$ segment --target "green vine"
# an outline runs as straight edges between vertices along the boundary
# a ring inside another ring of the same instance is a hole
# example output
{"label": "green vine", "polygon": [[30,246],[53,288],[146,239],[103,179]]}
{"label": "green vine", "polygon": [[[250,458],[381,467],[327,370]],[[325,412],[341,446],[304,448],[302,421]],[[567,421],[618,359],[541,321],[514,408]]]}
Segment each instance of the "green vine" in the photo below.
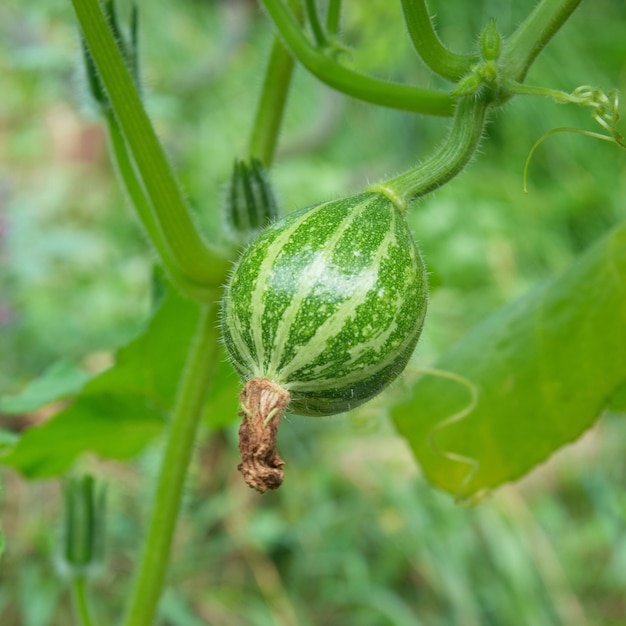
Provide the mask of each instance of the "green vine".
{"label": "green vine", "polygon": [[217,306],[209,305],[202,308],[196,334],[190,347],[185,369],[182,375],[176,403],[167,436],[152,515],[134,589],[131,597],[125,626],[148,626],[153,623],[166,574],[174,531],[179,511],[185,478],[193,450],[195,435],[217,359],[218,340],[217,333]]}
{"label": "green vine", "polygon": [[[258,158],[266,168],[270,167],[274,159],[275,152],[286,104],[294,66],[293,58],[279,37],[276,37],[273,44],[256,113],[250,138],[248,152],[250,158]],[[292,4],[297,5],[292,0]]]}
{"label": "green vine", "polygon": [[452,127],[446,140],[433,156],[420,165],[397,177],[372,185],[367,189],[384,194],[401,210],[405,211],[410,200],[426,195],[443,185],[459,173],[469,162],[479,145],[490,104],[488,97],[467,96],[459,101]]}
{"label": "green vine", "polygon": [[415,49],[424,62],[437,74],[454,82],[458,81],[469,72],[471,66],[478,61],[478,57],[474,55],[456,53],[447,48],[441,41],[436,32],[424,0],[401,0],[407,29]]}
{"label": "green vine", "polygon": [[329,36],[334,37],[336,36],[339,30],[342,0],[329,0],[327,9],[326,30]]}
{"label": "green vine", "polygon": [[418,113],[442,116],[452,115],[454,100],[450,93],[389,82],[373,78],[342,66],[330,55],[312,45],[303,32],[295,18],[280,0],[260,0],[289,48],[301,63],[319,79],[330,86],[350,96],[375,104]]}
{"label": "green vine", "polygon": [[580,4],[582,0],[541,0],[527,18],[507,40],[503,56],[507,74],[515,81],[522,82],[535,59],[550,40],[560,29],[574,11]]}
{"label": "green vine", "polygon": [[153,246],[161,259],[171,281],[181,292],[196,300],[203,301],[210,301],[215,298],[215,289],[206,287],[189,281],[186,276],[182,274],[165,236],[156,218],[149,199],[144,191],[141,182],[138,178],[121,131],[113,114],[108,110],[105,116],[107,126],[113,163],[123,184],[132,206],[138,214],[139,220]]}
{"label": "green vine", "polygon": [[119,48],[105,18],[98,0],[71,0],[80,24],[82,35],[106,92],[117,123],[127,145],[154,213],[152,223],[144,224],[148,233],[157,222],[169,249],[169,254],[161,259],[172,275],[183,275],[189,282],[216,289],[222,284],[230,263],[211,249],[201,237],[155,132],[144,109],[135,85]]}
{"label": "green vine", "polygon": [[322,48],[326,47],[328,43],[320,21],[317,9],[317,4],[316,0],[305,0],[305,3],[308,21],[311,27],[317,47]]}

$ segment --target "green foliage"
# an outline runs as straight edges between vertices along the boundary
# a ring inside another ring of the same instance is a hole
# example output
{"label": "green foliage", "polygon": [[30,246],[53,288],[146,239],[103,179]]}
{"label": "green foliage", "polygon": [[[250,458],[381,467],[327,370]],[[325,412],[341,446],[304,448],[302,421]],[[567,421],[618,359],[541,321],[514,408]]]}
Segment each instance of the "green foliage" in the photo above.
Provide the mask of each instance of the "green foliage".
{"label": "green foliage", "polygon": [[[127,459],[135,455],[163,431],[166,417],[172,408],[178,384],[178,379],[199,314],[199,305],[168,289],[145,331],[117,352],[115,365],[88,381],[88,375],[67,363],[60,363],[50,369],[45,376],[26,387],[20,395],[3,399],[1,409],[7,413],[32,410],[50,402],[62,399],[71,400],[70,404],[41,426],[28,430],[10,452],[3,457],[3,463],[19,470],[31,478],[41,478],[63,474],[71,467],[80,453],[90,451],[111,459]],[[211,428],[219,428],[237,418],[237,378],[221,354],[214,382],[206,400],[207,412],[216,413],[210,421]]]}
{"label": "green foliage", "polygon": [[622,385],[609,399],[608,402],[608,408],[613,411],[617,412],[626,413],[626,385]]}
{"label": "green foliage", "polygon": [[[430,480],[461,498],[517,478],[544,460],[556,449],[574,440],[597,419],[608,400],[626,380],[624,321],[626,317],[626,226],[621,226],[599,242],[563,274],[491,316],[459,342],[436,363],[438,368],[458,374],[475,386],[479,395],[477,405],[461,420],[440,428],[435,427],[468,407],[468,388],[443,378],[425,377],[412,386],[409,399],[393,407],[392,414],[401,434],[406,437]],[[446,457],[452,452],[469,460],[464,463]]]}
{"label": "green foliage", "polygon": [[101,392],[83,398],[58,414],[43,426],[29,430],[10,453],[3,458],[3,464],[19,470],[30,478],[42,478],[63,474],[72,466],[78,455],[87,451],[93,451],[105,458],[127,459],[133,457],[153,438],[162,432],[164,416],[147,407],[142,398],[131,396],[117,397],[113,394]]}
{"label": "green foliage", "polygon": [[[284,493],[260,504],[236,487],[234,432],[228,427],[195,465],[172,581],[162,605],[162,618],[183,626],[199,623],[194,613],[214,623],[281,623],[438,624],[565,623],[623,623],[623,499],[614,487],[623,472],[623,429],[615,419],[596,445],[598,459],[579,458],[581,470],[554,477],[526,497],[537,522],[509,490],[476,511],[458,511],[403,466],[385,462],[371,452],[399,445],[393,434],[369,438],[348,420],[312,424],[288,417],[281,443],[290,470]],[[521,165],[535,139],[554,126],[585,126],[588,120],[573,108],[517,100],[488,127],[482,154],[465,177],[412,207],[411,222],[436,280],[419,359],[463,376],[479,390],[478,405],[463,420],[437,427],[468,406],[469,390],[457,382],[426,376],[402,396],[399,385],[354,416],[382,415],[395,400],[393,415],[434,484],[462,496],[517,478],[591,425],[605,406],[616,414],[624,411],[623,289],[613,268],[624,274],[624,227],[604,235],[622,219],[623,162],[610,147],[559,136],[540,146],[530,171],[531,196],[519,194]],[[9,129],[4,147],[11,186],[7,211],[0,216],[9,226],[6,250],[1,250],[0,305],[0,394],[7,390],[0,412],[19,414],[6,425],[21,430],[24,416],[53,401],[63,408],[55,417],[22,433],[0,430],[0,451],[8,465],[36,478],[64,473],[84,451],[115,460],[133,457],[165,430],[199,307],[169,290],[146,330],[119,351],[114,367],[94,377],[85,374],[104,345],[108,352],[139,328],[147,298],[150,261],[122,208],[100,153],[77,167],[58,150],[47,153],[45,123],[68,134],[69,57],[78,50],[67,3],[54,0],[29,7],[26,19],[17,0],[0,6],[0,47],[4,61],[2,126]],[[235,157],[239,158],[271,29],[241,3],[166,2],[157,9],[142,6],[142,51],[146,80],[145,100],[210,242],[219,241],[218,192]],[[354,191],[424,155],[441,140],[444,125],[336,98],[298,71],[273,178],[286,211]],[[56,515],[35,500],[21,512],[19,479],[12,475],[10,499],[3,507],[3,526],[10,540],[0,586],[0,622],[39,626],[72,621],[59,586],[30,549],[49,555],[50,529],[32,520]],[[623,5],[604,0],[574,16],[531,73],[532,82],[570,91],[580,83],[615,87],[624,76]],[[416,62],[400,20],[400,3],[344,3],[345,41],[358,46],[351,57],[336,54],[342,42],[332,42],[332,55],[351,68],[420,85],[451,88]],[[514,2],[447,3],[431,1],[441,36],[455,50],[474,53],[487,15],[495,14],[505,43],[529,8]],[[132,553],[145,532],[138,503],[127,507],[133,521],[115,520],[121,555],[97,590],[103,616],[116,621],[127,585]],[[226,428],[237,414],[238,379],[221,354],[202,414],[210,429]],[[156,473],[152,447],[130,468],[101,470]],[[557,547],[552,563],[532,546]],[[514,299],[558,271],[557,277],[519,300]],[[143,506],[144,485],[127,487]],[[472,330],[474,324],[508,301],[509,305]],[[17,389],[56,360],[39,381]],[[582,563],[601,563],[594,578]],[[216,565],[198,572],[198,559]]]}
{"label": "green foliage", "polygon": [[[238,623],[271,626],[293,609],[298,624],[340,626],[356,621],[374,626],[416,623],[437,626],[461,626],[471,619],[478,626],[516,625],[522,615],[531,623],[558,626],[577,615],[580,623],[622,626],[626,544],[622,521],[626,501],[620,481],[626,466],[623,450],[626,420],[608,419],[579,445],[571,446],[530,479],[501,489],[477,508],[453,507],[449,499],[418,475],[410,453],[382,419],[359,424],[350,419],[318,420],[291,418],[283,426],[281,440],[288,469],[287,484],[273,495],[257,499],[238,479],[234,432],[200,441],[197,464],[190,477],[168,589],[161,610],[161,621],[183,626],[194,626],[199,619],[217,626],[230,626]],[[2,509],[11,549],[3,557],[0,579],[0,623],[24,626],[64,626],[71,623],[67,593],[53,574],[49,553],[57,528],[50,529],[52,483],[12,481]],[[156,449],[132,466],[108,465],[99,469],[109,484],[108,571],[93,583],[93,603],[102,624],[115,623],[128,583],[126,573],[133,564],[136,547],[145,532],[143,519],[150,497],[142,477],[156,472]],[[30,616],[47,608],[48,618]],[[20,520],[22,530],[16,535],[13,520]],[[403,609],[405,620],[392,621]]]}
{"label": "green foliage", "polygon": [[19,394],[0,398],[0,411],[6,414],[18,414],[32,412],[41,407],[52,402],[74,396],[80,391],[89,379],[89,375],[69,361],[58,361],[49,368],[39,377],[26,386]]}
{"label": "green foliage", "polygon": [[0,455],[5,452],[11,449],[15,444],[18,441],[19,437],[13,433],[9,431],[4,429],[0,429]]}

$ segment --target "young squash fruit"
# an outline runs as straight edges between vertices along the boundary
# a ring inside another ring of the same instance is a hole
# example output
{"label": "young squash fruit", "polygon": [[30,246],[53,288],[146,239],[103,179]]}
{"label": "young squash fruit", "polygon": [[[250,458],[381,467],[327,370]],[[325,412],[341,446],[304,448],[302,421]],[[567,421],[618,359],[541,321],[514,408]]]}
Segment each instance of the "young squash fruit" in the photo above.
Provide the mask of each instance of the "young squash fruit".
{"label": "young squash fruit", "polygon": [[243,419],[240,430],[241,470],[247,483],[261,492],[278,487],[283,480],[282,461],[274,449],[278,425],[285,411],[308,416],[326,416],[348,411],[371,399],[391,383],[404,369],[420,336],[427,305],[427,277],[423,262],[403,214],[382,194],[368,192],[296,211],[268,228],[245,250],[231,277],[225,293],[222,312],[223,339],[232,364],[246,383],[240,397]]}

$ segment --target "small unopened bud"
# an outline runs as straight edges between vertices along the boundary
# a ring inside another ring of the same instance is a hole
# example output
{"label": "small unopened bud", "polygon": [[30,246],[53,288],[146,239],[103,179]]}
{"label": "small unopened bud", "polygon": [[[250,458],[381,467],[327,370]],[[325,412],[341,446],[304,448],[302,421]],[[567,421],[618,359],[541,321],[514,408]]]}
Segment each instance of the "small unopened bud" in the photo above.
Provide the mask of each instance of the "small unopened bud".
{"label": "small unopened bud", "polygon": [[454,95],[460,97],[474,94],[483,86],[483,79],[476,73],[474,67],[472,72],[460,80],[459,82],[453,91]]}
{"label": "small unopened bud", "polygon": [[480,40],[482,56],[485,61],[495,61],[499,59],[501,48],[501,37],[497,29],[495,18],[489,18],[486,26],[481,35],[481,40]]}
{"label": "small unopened bud", "polygon": [[258,159],[253,158],[248,162],[236,159],[226,201],[226,218],[230,227],[237,239],[250,240],[261,230],[277,218],[278,211],[274,193],[265,168]]}
{"label": "small unopened bud", "polygon": [[60,563],[62,573],[67,575],[71,578],[88,576],[102,563],[104,552],[105,491],[103,485],[98,485],[93,477],[89,475],[68,478],[63,487],[63,525],[62,529]]}

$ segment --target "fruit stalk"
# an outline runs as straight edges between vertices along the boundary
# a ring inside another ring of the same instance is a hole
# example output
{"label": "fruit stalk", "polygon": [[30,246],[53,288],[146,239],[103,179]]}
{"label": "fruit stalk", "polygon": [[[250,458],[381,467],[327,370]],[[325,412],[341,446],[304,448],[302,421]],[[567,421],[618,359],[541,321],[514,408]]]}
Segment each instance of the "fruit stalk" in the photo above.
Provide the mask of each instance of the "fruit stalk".
{"label": "fruit stalk", "polygon": [[479,145],[491,101],[491,94],[485,93],[478,96],[471,95],[460,98],[455,112],[454,121],[446,140],[434,155],[416,167],[394,178],[370,186],[368,190],[384,194],[402,211],[406,210],[410,200],[423,196],[442,186],[463,170],[475,153]]}

